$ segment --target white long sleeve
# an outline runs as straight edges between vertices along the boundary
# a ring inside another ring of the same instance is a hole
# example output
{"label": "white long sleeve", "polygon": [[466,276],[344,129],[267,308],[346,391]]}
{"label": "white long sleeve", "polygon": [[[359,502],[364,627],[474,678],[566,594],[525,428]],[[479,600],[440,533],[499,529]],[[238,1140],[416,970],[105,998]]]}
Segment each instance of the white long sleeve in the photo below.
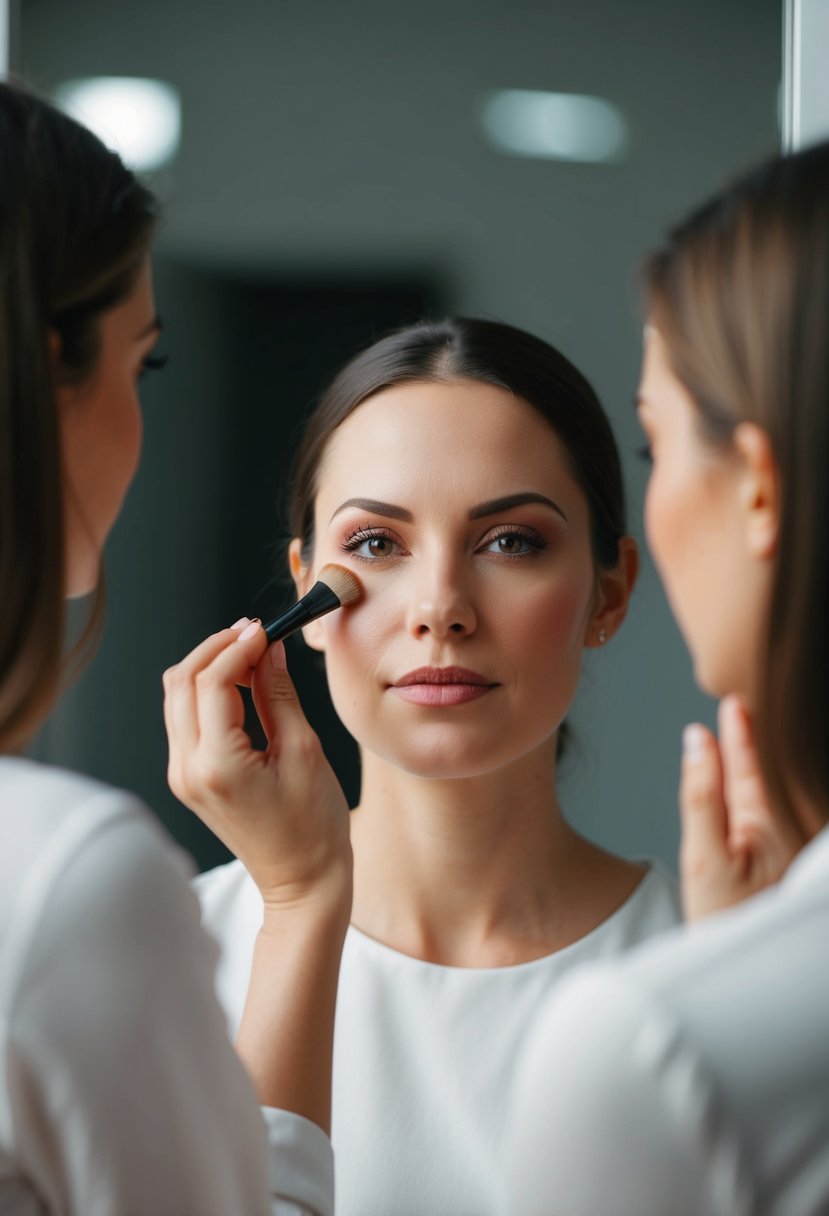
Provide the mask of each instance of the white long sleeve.
{"label": "white long sleeve", "polygon": [[803,850],[779,885],[687,929],[671,931],[614,962],[585,968],[552,995],[539,1014],[518,1072],[509,1137],[506,1212],[520,1216],[767,1216],[825,1216],[829,1209],[829,965],[829,831],[827,827]]}
{"label": "white long sleeve", "polygon": [[[212,987],[216,950],[200,928],[197,902],[186,882],[186,865],[142,807],[127,796],[64,774],[48,774],[24,762],[3,761],[0,770],[0,841],[6,880],[0,902],[0,1034],[4,1072],[0,1100],[0,1209],[5,1213],[62,1213],[89,1216],[328,1216],[333,1209],[333,1161],[329,1140],[318,1126],[286,1111],[260,1110],[244,1069],[230,1046]],[[50,821],[46,836],[22,822],[27,800],[34,821]],[[42,816],[43,804],[58,805],[55,814]],[[16,850],[21,869],[9,872]]]}

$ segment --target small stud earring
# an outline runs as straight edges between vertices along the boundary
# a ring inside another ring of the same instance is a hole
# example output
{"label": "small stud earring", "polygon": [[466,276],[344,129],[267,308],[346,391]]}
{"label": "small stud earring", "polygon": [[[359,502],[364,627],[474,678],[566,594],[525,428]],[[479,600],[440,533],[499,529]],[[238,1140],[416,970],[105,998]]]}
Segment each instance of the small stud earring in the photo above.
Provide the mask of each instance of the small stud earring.
{"label": "small stud earring", "polygon": [[598,637],[599,644],[602,645],[605,643],[607,635],[605,630],[601,629],[599,632]]}

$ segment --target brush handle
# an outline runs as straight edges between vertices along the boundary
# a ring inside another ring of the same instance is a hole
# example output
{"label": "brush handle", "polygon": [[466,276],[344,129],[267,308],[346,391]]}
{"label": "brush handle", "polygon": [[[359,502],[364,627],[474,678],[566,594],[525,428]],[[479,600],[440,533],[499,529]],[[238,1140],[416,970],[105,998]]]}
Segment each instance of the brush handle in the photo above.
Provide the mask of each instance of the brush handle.
{"label": "brush handle", "polygon": [[269,642],[273,642],[283,640],[314,620],[340,607],[341,603],[337,596],[326,583],[320,581],[315,584],[308,593],[294,605],[264,627]]}

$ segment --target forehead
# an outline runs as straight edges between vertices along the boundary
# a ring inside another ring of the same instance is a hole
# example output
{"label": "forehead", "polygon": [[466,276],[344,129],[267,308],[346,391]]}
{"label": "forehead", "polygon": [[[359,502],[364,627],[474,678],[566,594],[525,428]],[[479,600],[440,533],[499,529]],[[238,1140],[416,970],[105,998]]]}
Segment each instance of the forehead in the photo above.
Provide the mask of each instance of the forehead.
{"label": "forehead", "polygon": [[386,388],[366,400],[340,425],[329,440],[320,470],[319,497],[332,495],[349,496],[344,492],[356,483],[363,494],[369,484],[373,496],[392,501],[416,495],[422,488],[440,486],[447,495],[451,489],[487,498],[502,490],[557,488],[572,481],[563,446],[550,426],[533,407],[507,390],[477,381],[413,382]]}

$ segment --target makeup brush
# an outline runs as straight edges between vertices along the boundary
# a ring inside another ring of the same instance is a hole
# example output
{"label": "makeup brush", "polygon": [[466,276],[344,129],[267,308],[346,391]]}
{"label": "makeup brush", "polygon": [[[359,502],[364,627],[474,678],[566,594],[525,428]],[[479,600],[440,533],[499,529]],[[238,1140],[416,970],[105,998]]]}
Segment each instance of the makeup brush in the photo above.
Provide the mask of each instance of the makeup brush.
{"label": "makeup brush", "polygon": [[364,593],[362,584],[353,573],[340,565],[328,564],[322,568],[314,585],[298,602],[264,627],[269,642],[283,640],[314,620],[341,607],[358,602]]}

